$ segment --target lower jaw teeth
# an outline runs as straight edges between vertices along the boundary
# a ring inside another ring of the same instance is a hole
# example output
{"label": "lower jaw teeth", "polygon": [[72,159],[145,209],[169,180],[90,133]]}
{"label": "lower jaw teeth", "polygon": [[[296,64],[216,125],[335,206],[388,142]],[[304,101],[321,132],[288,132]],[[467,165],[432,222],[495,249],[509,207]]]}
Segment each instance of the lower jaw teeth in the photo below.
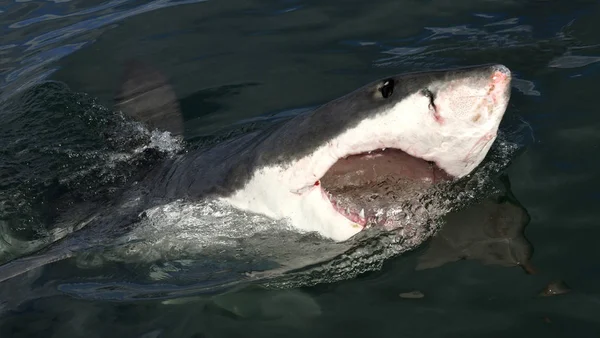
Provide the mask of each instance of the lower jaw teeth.
{"label": "lower jaw teeth", "polygon": [[350,207],[343,207],[344,202],[341,202],[335,199],[331,193],[327,192],[326,196],[330,199],[329,200],[338,212],[354,222],[361,224],[364,228],[370,227],[374,225],[381,224],[381,217],[377,217],[375,213],[369,214],[368,219],[367,218],[365,208],[361,208],[359,212],[358,206],[356,206],[351,211]]}

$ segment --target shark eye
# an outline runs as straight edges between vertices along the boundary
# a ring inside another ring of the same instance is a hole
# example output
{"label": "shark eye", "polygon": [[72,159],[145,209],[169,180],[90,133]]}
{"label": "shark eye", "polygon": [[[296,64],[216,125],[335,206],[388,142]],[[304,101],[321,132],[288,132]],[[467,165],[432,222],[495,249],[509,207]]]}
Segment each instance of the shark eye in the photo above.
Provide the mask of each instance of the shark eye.
{"label": "shark eye", "polygon": [[382,85],[379,89],[380,92],[383,98],[387,98],[392,95],[394,88],[394,86],[395,84],[393,79],[388,79],[384,80]]}
{"label": "shark eye", "polygon": [[422,92],[422,94],[430,100],[429,104],[429,108],[431,109],[435,109],[435,97],[433,93],[428,89],[423,89]]}

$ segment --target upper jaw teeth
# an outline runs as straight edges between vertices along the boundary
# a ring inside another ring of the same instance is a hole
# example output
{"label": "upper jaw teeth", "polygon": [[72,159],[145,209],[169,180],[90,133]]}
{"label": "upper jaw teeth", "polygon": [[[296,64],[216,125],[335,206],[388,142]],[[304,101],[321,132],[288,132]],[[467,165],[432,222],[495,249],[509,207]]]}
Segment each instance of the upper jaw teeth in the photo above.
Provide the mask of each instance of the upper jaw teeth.
{"label": "upper jaw teeth", "polygon": [[373,152],[374,151],[385,151],[386,149],[384,146],[383,148],[375,149],[377,150],[371,150],[366,153],[368,154],[372,154]]}
{"label": "upper jaw teeth", "polygon": [[359,214],[359,217],[362,219],[366,218],[365,217],[365,215],[364,208],[362,209],[361,210]]}

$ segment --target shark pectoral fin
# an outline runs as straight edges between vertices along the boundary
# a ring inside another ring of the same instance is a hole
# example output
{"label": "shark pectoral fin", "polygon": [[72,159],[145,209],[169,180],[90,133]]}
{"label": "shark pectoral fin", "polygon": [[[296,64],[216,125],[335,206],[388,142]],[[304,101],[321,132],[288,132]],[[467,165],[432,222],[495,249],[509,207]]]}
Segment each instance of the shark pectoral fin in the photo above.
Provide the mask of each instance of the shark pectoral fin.
{"label": "shark pectoral fin", "polygon": [[179,103],[175,93],[164,74],[148,65],[138,60],[133,60],[126,63],[120,86],[117,91],[114,99],[116,108],[133,119],[144,124],[151,129],[155,128],[169,132],[173,135],[180,135],[184,133],[183,120]]}

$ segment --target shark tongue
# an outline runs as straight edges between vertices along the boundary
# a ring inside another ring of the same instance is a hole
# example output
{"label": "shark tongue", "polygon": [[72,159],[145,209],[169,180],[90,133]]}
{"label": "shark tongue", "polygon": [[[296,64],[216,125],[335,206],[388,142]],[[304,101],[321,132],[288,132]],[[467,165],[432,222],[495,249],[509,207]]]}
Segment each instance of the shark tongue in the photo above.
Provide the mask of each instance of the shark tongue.
{"label": "shark tongue", "polygon": [[337,161],[321,179],[321,184],[335,208],[351,220],[356,221],[355,216],[363,216],[359,219],[364,219],[383,210],[386,210],[437,183],[453,179],[433,163],[412,156],[400,150],[388,148],[361,154],[352,155]]}

